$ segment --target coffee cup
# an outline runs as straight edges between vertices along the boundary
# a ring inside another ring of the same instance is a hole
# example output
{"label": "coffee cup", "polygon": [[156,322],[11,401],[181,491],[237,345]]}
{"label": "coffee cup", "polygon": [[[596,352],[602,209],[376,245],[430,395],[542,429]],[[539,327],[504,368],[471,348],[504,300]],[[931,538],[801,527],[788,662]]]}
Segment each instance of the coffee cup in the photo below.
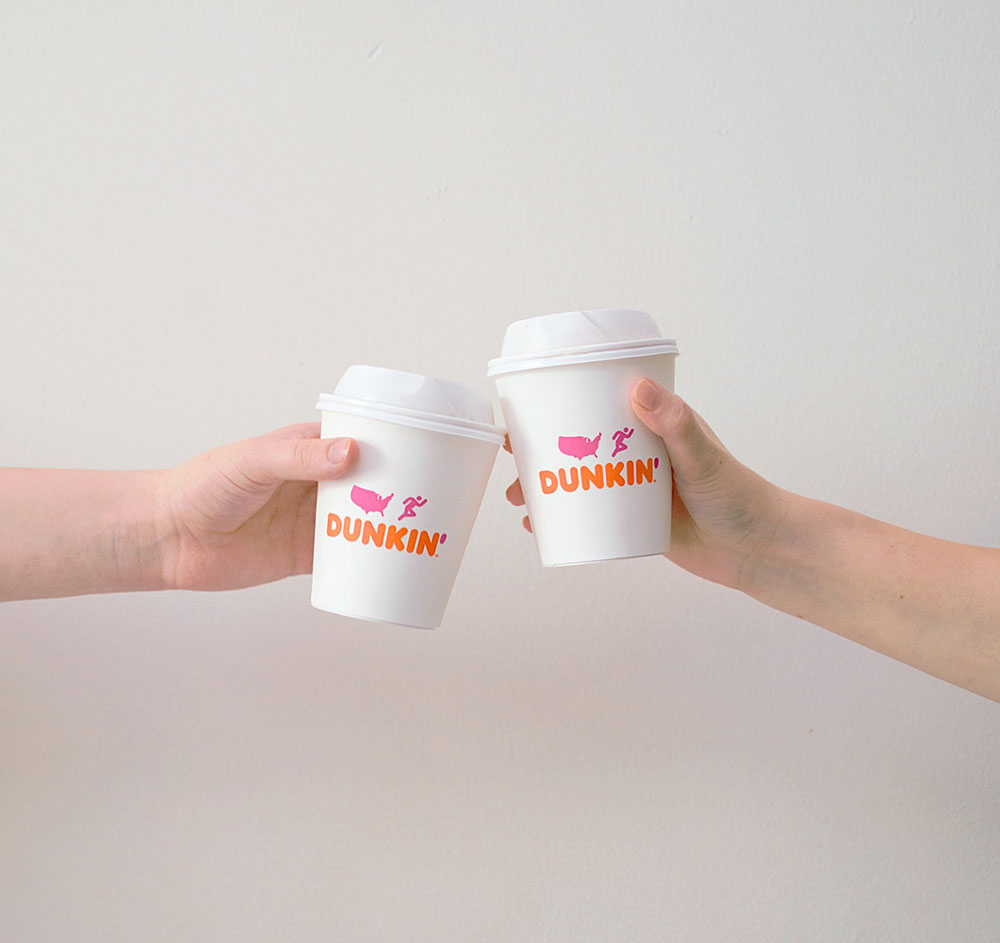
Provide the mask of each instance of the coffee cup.
{"label": "coffee cup", "polygon": [[669,551],[672,485],[670,464],[663,442],[638,420],[629,403],[629,391],[636,380],[646,376],[673,390],[676,341],[664,338],[652,317],[641,311],[612,309],[558,313],[514,322],[507,328],[500,356],[488,363],[488,374],[495,384],[541,561],[546,567],[661,554]]}
{"label": "coffee cup", "polygon": [[440,625],[504,432],[493,423],[493,409],[486,395],[443,379],[364,365],[348,367],[332,394],[322,394],[316,407],[322,410],[321,436],[354,438],[359,444],[358,459],[346,477],[318,485],[311,603],[318,609],[356,618],[431,629]]}

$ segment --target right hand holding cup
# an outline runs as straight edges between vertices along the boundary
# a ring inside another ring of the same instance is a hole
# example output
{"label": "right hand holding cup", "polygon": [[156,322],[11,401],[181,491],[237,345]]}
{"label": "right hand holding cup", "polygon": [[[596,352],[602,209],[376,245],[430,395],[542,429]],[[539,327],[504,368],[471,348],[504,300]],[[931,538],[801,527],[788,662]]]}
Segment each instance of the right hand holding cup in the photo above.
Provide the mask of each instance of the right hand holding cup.
{"label": "right hand holding cup", "polygon": [[[635,415],[664,442],[673,469],[672,524],[671,548],[667,557],[693,574],[733,588],[748,590],[748,583],[767,545],[774,540],[783,516],[782,499],[785,493],[736,460],[704,421],[683,399],[646,377],[634,383],[630,391],[630,402]],[[507,498],[514,506],[523,506],[524,499],[519,480],[507,488]],[[523,524],[530,531],[530,520],[525,516]]]}

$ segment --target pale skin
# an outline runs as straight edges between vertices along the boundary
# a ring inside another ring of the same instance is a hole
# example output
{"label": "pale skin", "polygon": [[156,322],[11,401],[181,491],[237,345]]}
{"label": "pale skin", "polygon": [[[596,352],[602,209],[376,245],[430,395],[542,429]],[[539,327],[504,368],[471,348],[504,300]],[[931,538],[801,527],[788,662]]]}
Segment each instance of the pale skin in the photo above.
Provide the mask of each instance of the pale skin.
{"label": "pale skin", "polygon": [[[783,491],[737,461],[693,408],[650,380],[641,380],[630,391],[636,417],[664,440],[674,474],[672,542],[668,558],[693,574],[740,591],[772,607],[825,628],[966,689],[1000,702],[1000,550],[954,543],[914,533],[835,506]],[[206,452],[174,468],[154,472],[0,469],[0,600],[159,589],[225,590],[255,585],[311,571],[316,482],[338,478],[350,470],[359,449],[351,439],[320,439],[317,422],[289,427]],[[512,504],[525,504],[519,482],[507,491]]]}
{"label": "pale skin", "polygon": [[319,423],[305,423],[214,449],[173,468],[155,471],[108,471],[0,469],[0,601],[93,593],[169,589],[223,590],[245,587],[311,571],[317,481],[336,479],[348,471],[356,458],[358,445],[350,439],[319,439]]}
{"label": "pale skin", "polygon": [[[780,489],[737,461],[689,404],[651,380],[639,380],[631,390],[631,405],[638,418],[664,441],[674,474],[672,537],[668,559],[698,576],[740,591],[776,609],[808,621],[935,676],[1000,702],[1000,551],[925,536]],[[525,502],[519,481],[507,488],[508,499],[519,507]]]}

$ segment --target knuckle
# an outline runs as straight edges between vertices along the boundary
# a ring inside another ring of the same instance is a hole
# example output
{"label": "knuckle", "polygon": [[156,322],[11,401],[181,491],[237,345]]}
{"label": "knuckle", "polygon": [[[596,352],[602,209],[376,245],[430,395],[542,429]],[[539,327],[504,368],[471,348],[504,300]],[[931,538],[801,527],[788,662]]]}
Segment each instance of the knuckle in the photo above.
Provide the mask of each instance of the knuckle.
{"label": "knuckle", "polygon": [[675,396],[664,406],[664,420],[683,437],[690,437],[698,432],[697,418],[694,411],[687,402]]}
{"label": "knuckle", "polygon": [[206,454],[205,471],[227,482],[230,488],[242,493],[255,493],[263,484],[264,473],[260,454],[252,445],[250,440],[228,446],[215,452]]}
{"label": "knuckle", "polygon": [[293,440],[290,454],[291,462],[294,467],[303,471],[311,471],[315,463],[315,450],[313,444],[314,440],[304,439]]}
{"label": "knuckle", "polygon": [[707,483],[713,483],[718,481],[722,477],[726,463],[726,455],[720,450],[712,446],[707,448],[702,457],[702,462],[701,471],[703,480]]}
{"label": "knuckle", "polygon": [[686,401],[678,399],[674,405],[678,421],[686,434],[693,435],[700,432],[700,427],[697,415],[695,411]]}
{"label": "knuckle", "polygon": [[239,480],[250,490],[266,485],[266,470],[267,464],[265,451],[257,439],[250,439],[241,444],[237,453],[234,470]]}

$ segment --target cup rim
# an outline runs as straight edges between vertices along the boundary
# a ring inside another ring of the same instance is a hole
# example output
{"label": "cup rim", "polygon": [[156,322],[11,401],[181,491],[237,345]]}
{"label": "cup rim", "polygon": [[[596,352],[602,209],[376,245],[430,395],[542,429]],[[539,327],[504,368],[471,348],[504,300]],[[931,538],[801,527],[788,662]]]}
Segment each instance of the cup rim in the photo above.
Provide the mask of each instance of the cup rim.
{"label": "cup rim", "polygon": [[673,339],[657,338],[636,339],[562,348],[536,352],[529,355],[516,355],[491,359],[487,363],[487,377],[493,377],[504,374],[548,367],[656,355],[677,355],[679,351],[676,343]]}
{"label": "cup rim", "polygon": [[377,403],[334,394],[320,394],[316,409],[385,421],[436,432],[467,437],[497,445],[503,444],[506,429],[499,426],[458,417],[451,417],[395,405]]}

